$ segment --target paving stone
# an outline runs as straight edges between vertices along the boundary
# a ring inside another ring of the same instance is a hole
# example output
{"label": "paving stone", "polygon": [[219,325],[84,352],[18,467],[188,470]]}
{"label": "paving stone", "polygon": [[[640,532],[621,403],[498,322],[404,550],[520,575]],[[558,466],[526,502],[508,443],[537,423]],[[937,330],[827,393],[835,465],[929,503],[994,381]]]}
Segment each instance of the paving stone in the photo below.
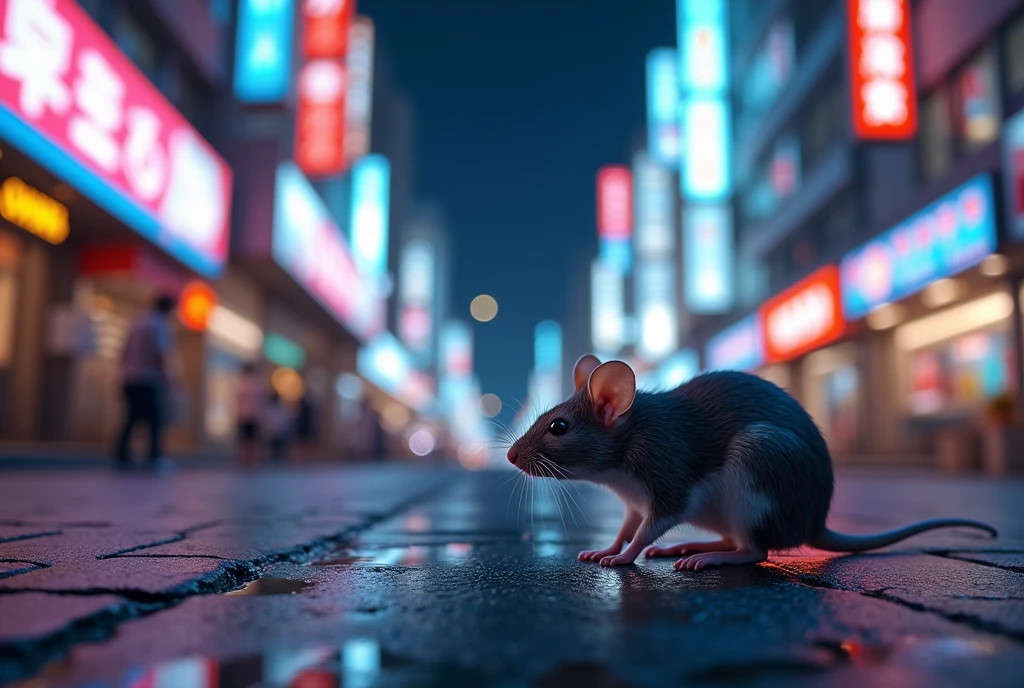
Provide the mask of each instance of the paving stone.
{"label": "paving stone", "polygon": [[1018,573],[1024,573],[1024,552],[998,553],[970,552],[953,552],[946,555],[950,557],[997,567],[1014,571]]}
{"label": "paving stone", "polygon": [[[71,622],[103,613],[113,616],[121,615],[125,601],[113,595],[59,595],[33,592],[27,593],[0,594],[0,644],[39,638],[66,629]],[[0,680],[3,680],[4,672],[0,666]]]}
{"label": "paving stone", "polygon": [[127,590],[157,593],[175,588],[193,580],[210,578],[225,564],[222,560],[211,558],[167,558],[142,556],[138,557],[119,557],[96,561],[87,566],[69,565],[59,565],[47,568],[27,569],[23,575],[0,579],[0,590],[36,589],[51,591],[100,590],[115,592]]}

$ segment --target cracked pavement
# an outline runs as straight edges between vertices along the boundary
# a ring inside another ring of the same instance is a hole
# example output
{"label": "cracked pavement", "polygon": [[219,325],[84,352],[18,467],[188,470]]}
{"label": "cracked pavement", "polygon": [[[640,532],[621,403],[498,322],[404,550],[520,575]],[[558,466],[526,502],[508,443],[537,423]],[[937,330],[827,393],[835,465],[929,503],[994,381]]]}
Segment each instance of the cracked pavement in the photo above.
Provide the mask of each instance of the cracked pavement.
{"label": "cracked pavement", "polygon": [[[622,508],[613,496],[586,484],[557,491],[541,480],[527,490],[506,472],[475,473],[384,464],[371,467],[271,471],[249,474],[202,469],[165,477],[82,471],[6,473],[0,481],[0,684],[43,686],[353,686],[438,685],[451,686],[846,685],[1016,686],[1024,669],[1024,482],[916,474],[840,473],[830,526],[851,532],[869,532],[941,515],[987,520],[1001,531],[997,541],[962,529],[930,532],[876,553],[842,557],[809,550],[773,554],[765,565],[698,572],[674,572],[671,559],[641,560],[634,566],[609,570],[575,561],[579,550],[606,546],[618,528]],[[678,529],[665,538],[694,537]]]}

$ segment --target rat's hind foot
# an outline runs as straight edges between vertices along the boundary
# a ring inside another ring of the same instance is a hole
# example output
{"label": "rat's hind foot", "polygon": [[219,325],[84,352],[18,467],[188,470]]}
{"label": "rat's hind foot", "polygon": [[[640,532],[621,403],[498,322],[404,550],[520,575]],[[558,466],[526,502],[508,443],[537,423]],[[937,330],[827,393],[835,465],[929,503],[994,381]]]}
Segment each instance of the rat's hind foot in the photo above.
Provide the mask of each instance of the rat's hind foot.
{"label": "rat's hind foot", "polygon": [[601,550],[582,551],[578,556],[578,560],[582,562],[591,561],[597,562],[606,557],[617,555],[621,552],[622,548],[621,544],[617,546],[613,544],[611,547]]}
{"label": "rat's hind foot", "polygon": [[710,552],[693,555],[679,560],[674,563],[674,568],[678,571],[686,570],[699,571],[709,567],[717,566],[755,564],[767,561],[767,555],[764,551],[752,548],[723,552]]}
{"label": "rat's hind foot", "polygon": [[659,547],[653,546],[648,548],[645,553],[646,558],[663,557],[672,557],[691,554],[712,552],[731,551],[736,548],[735,544],[726,538],[721,540],[709,542],[691,542],[678,544],[665,547]]}

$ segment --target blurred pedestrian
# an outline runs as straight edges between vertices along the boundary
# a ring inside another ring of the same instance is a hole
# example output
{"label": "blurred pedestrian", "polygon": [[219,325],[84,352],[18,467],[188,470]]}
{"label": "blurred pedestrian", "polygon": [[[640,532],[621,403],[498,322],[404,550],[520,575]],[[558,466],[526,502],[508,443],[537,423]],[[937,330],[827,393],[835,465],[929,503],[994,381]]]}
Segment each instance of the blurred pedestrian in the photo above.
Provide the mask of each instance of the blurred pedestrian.
{"label": "blurred pedestrian", "polygon": [[263,383],[254,364],[246,363],[242,368],[238,383],[236,400],[237,424],[237,444],[239,461],[243,468],[254,468],[258,458],[261,419],[264,415],[263,408],[266,396]]}
{"label": "blurred pedestrian", "polygon": [[295,424],[295,435],[297,442],[300,462],[304,463],[308,462],[315,448],[316,440],[315,407],[307,390],[300,399]]}
{"label": "blurred pedestrian", "polygon": [[170,387],[170,359],[173,348],[173,341],[169,320],[175,306],[174,298],[165,295],[158,298],[150,310],[138,317],[130,328],[122,358],[122,380],[126,411],[124,424],[115,453],[116,466],[121,469],[129,468],[132,462],[130,448],[132,433],[138,421],[146,423],[149,429],[149,464],[152,469],[165,470],[173,468],[173,463],[163,456],[162,440]]}
{"label": "blurred pedestrian", "polygon": [[293,430],[293,416],[283,400],[276,391],[272,391],[266,411],[266,421],[269,444],[270,455],[272,462],[277,464],[284,463],[287,459],[287,453]]}

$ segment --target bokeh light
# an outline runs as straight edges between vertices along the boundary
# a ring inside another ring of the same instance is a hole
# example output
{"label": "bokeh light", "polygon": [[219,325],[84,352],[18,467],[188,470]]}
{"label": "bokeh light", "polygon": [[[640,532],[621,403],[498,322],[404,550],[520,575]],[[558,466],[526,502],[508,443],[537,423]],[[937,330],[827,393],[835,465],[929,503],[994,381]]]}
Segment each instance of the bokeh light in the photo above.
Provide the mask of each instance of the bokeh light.
{"label": "bokeh light", "polygon": [[999,254],[993,254],[984,259],[980,266],[981,272],[986,275],[994,277],[1003,275],[1009,270],[1009,260],[1005,255]]}
{"label": "bokeh light", "polygon": [[294,369],[283,367],[276,368],[271,376],[271,387],[284,401],[289,403],[294,402],[300,399],[304,392],[304,386],[302,378]]}
{"label": "bokeh light", "polygon": [[922,294],[922,300],[925,305],[931,308],[935,308],[946,305],[955,301],[959,298],[962,293],[961,285],[959,281],[950,278],[946,278],[934,282],[926,288]]}
{"label": "bokeh light", "polygon": [[435,439],[431,432],[425,428],[420,428],[411,435],[408,442],[410,450],[418,456],[425,456],[431,453],[435,447]]}
{"label": "bokeh light", "polygon": [[381,424],[387,432],[394,434],[402,431],[412,420],[412,416],[409,410],[399,403],[390,403],[385,407],[381,413]]}
{"label": "bokeh light", "polygon": [[498,306],[497,302],[492,296],[485,294],[481,294],[473,299],[470,305],[470,311],[473,318],[478,321],[483,322],[488,322],[492,320],[496,317],[498,310]]}
{"label": "bokeh light", "polygon": [[499,397],[492,393],[486,393],[481,396],[480,401],[480,405],[481,411],[486,418],[495,418],[501,411],[503,406]]}

